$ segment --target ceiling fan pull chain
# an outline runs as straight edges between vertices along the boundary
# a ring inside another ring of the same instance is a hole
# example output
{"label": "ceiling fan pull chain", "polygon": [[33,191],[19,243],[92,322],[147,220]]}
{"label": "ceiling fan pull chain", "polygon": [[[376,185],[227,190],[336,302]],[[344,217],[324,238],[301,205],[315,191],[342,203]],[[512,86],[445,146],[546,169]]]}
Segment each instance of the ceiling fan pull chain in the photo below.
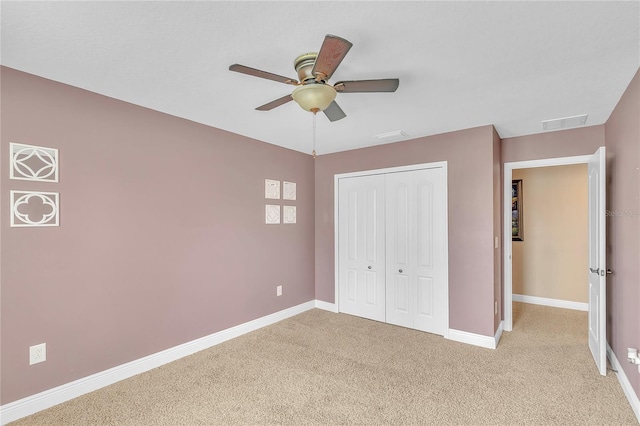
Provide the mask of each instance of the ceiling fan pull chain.
{"label": "ceiling fan pull chain", "polygon": [[315,160],[316,157],[316,114],[317,116],[316,112],[313,112],[313,148],[312,155]]}

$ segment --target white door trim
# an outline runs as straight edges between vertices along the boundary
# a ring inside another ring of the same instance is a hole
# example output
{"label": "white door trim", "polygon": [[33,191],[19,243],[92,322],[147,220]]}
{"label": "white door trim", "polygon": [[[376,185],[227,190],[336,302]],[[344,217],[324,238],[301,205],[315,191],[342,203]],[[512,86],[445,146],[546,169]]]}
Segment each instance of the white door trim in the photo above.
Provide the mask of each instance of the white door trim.
{"label": "white door trim", "polygon": [[444,269],[444,277],[446,285],[445,292],[445,318],[444,337],[449,338],[449,300],[448,249],[448,182],[447,161],[427,163],[379,169],[368,170],[338,174],[334,175],[334,297],[336,312],[339,312],[339,237],[338,233],[339,223],[339,180],[343,178],[355,177],[417,170],[435,168],[442,168],[444,171],[444,224],[447,231],[445,234],[444,252],[443,254],[446,267]]}
{"label": "white door trim", "polygon": [[516,169],[582,164],[587,164],[592,155],[585,155],[581,156],[565,157],[504,163],[503,212],[503,277],[504,325],[504,331],[512,331],[513,324],[512,319],[512,265],[511,261],[512,247],[511,216],[511,204],[507,201],[511,199],[512,171]]}

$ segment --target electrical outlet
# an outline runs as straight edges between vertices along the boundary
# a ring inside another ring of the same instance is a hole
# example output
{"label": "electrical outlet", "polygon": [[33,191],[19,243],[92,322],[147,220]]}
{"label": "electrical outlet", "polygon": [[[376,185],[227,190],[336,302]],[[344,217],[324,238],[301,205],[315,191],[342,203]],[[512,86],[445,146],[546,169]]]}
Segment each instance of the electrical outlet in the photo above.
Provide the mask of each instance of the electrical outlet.
{"label": "electrical outlet", "polygon": [[46,361],[46,343],[36,345],[29,347],[29,361],[31,365],[42,362]]}
{"label": "electrical outlet", "polygon": [[630,363],[638,365],[638,371],[640,374],[640,357],[638,354],[638,349],[636,348],[628,348],[628,360]]}
{"label": "electrical outlet", "polygon": [[278,285],[280,286],[277,286],[276,290],[276,294],[277,296],[281,296],[282,294],[282,285]]}

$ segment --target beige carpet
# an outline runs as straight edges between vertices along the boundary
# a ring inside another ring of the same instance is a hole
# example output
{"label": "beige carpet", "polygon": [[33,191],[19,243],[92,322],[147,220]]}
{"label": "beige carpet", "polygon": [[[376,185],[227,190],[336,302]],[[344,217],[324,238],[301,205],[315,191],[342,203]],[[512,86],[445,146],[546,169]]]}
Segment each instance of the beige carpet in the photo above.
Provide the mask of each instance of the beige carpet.
{"label": "beige carpet", "polygon": [[156,369],[17,421],[13,425],[283,425],[449,425],[636,425],[637,421],[613,372],[600,377],[588,349],[586,335],[586,313],[561,309],[514,303],[514,332],[504,332],[498,349],[490,350],[446,340],[442,337],[345,315],[315,309]]}

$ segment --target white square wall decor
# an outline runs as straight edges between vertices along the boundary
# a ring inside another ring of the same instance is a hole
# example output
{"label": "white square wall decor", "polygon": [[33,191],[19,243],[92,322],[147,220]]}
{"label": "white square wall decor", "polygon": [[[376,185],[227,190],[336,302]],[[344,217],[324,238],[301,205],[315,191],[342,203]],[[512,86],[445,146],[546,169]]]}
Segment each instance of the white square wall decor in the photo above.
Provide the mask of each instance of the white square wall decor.
{"label": "white square wall decor", "polygon": [[296,200],[296,183],[292,182],[285,182],[287,181],[283,182],[283,199],[288,200]]}
{"label": "white square wall decor", "polygon": [[288,224],[295,224],[296,222],[296,206],[283,206],[283,223]]}
{"label": "white square wall decor", "polygon": [[265,179],[265,198],[270,199],[280,199],[280,181],[278,180]]}
{"label": "white square wall decor", "polygon": [[58,182],[59,161],[57,149],[16,143],[10,143],[10,179],[35,181]]}
{"label": "white square wall decor", "polygon": [[11,203],[11,227],[31,227],[54,226],[59,226],[59,193],[43,192],[21,191],[10,191]]}
{"label": "white square wall decor", "polygon": [[278,205],[266,205],[265,212],[265,223],[268,224],[279,224],[280,222],[280,206]]}

